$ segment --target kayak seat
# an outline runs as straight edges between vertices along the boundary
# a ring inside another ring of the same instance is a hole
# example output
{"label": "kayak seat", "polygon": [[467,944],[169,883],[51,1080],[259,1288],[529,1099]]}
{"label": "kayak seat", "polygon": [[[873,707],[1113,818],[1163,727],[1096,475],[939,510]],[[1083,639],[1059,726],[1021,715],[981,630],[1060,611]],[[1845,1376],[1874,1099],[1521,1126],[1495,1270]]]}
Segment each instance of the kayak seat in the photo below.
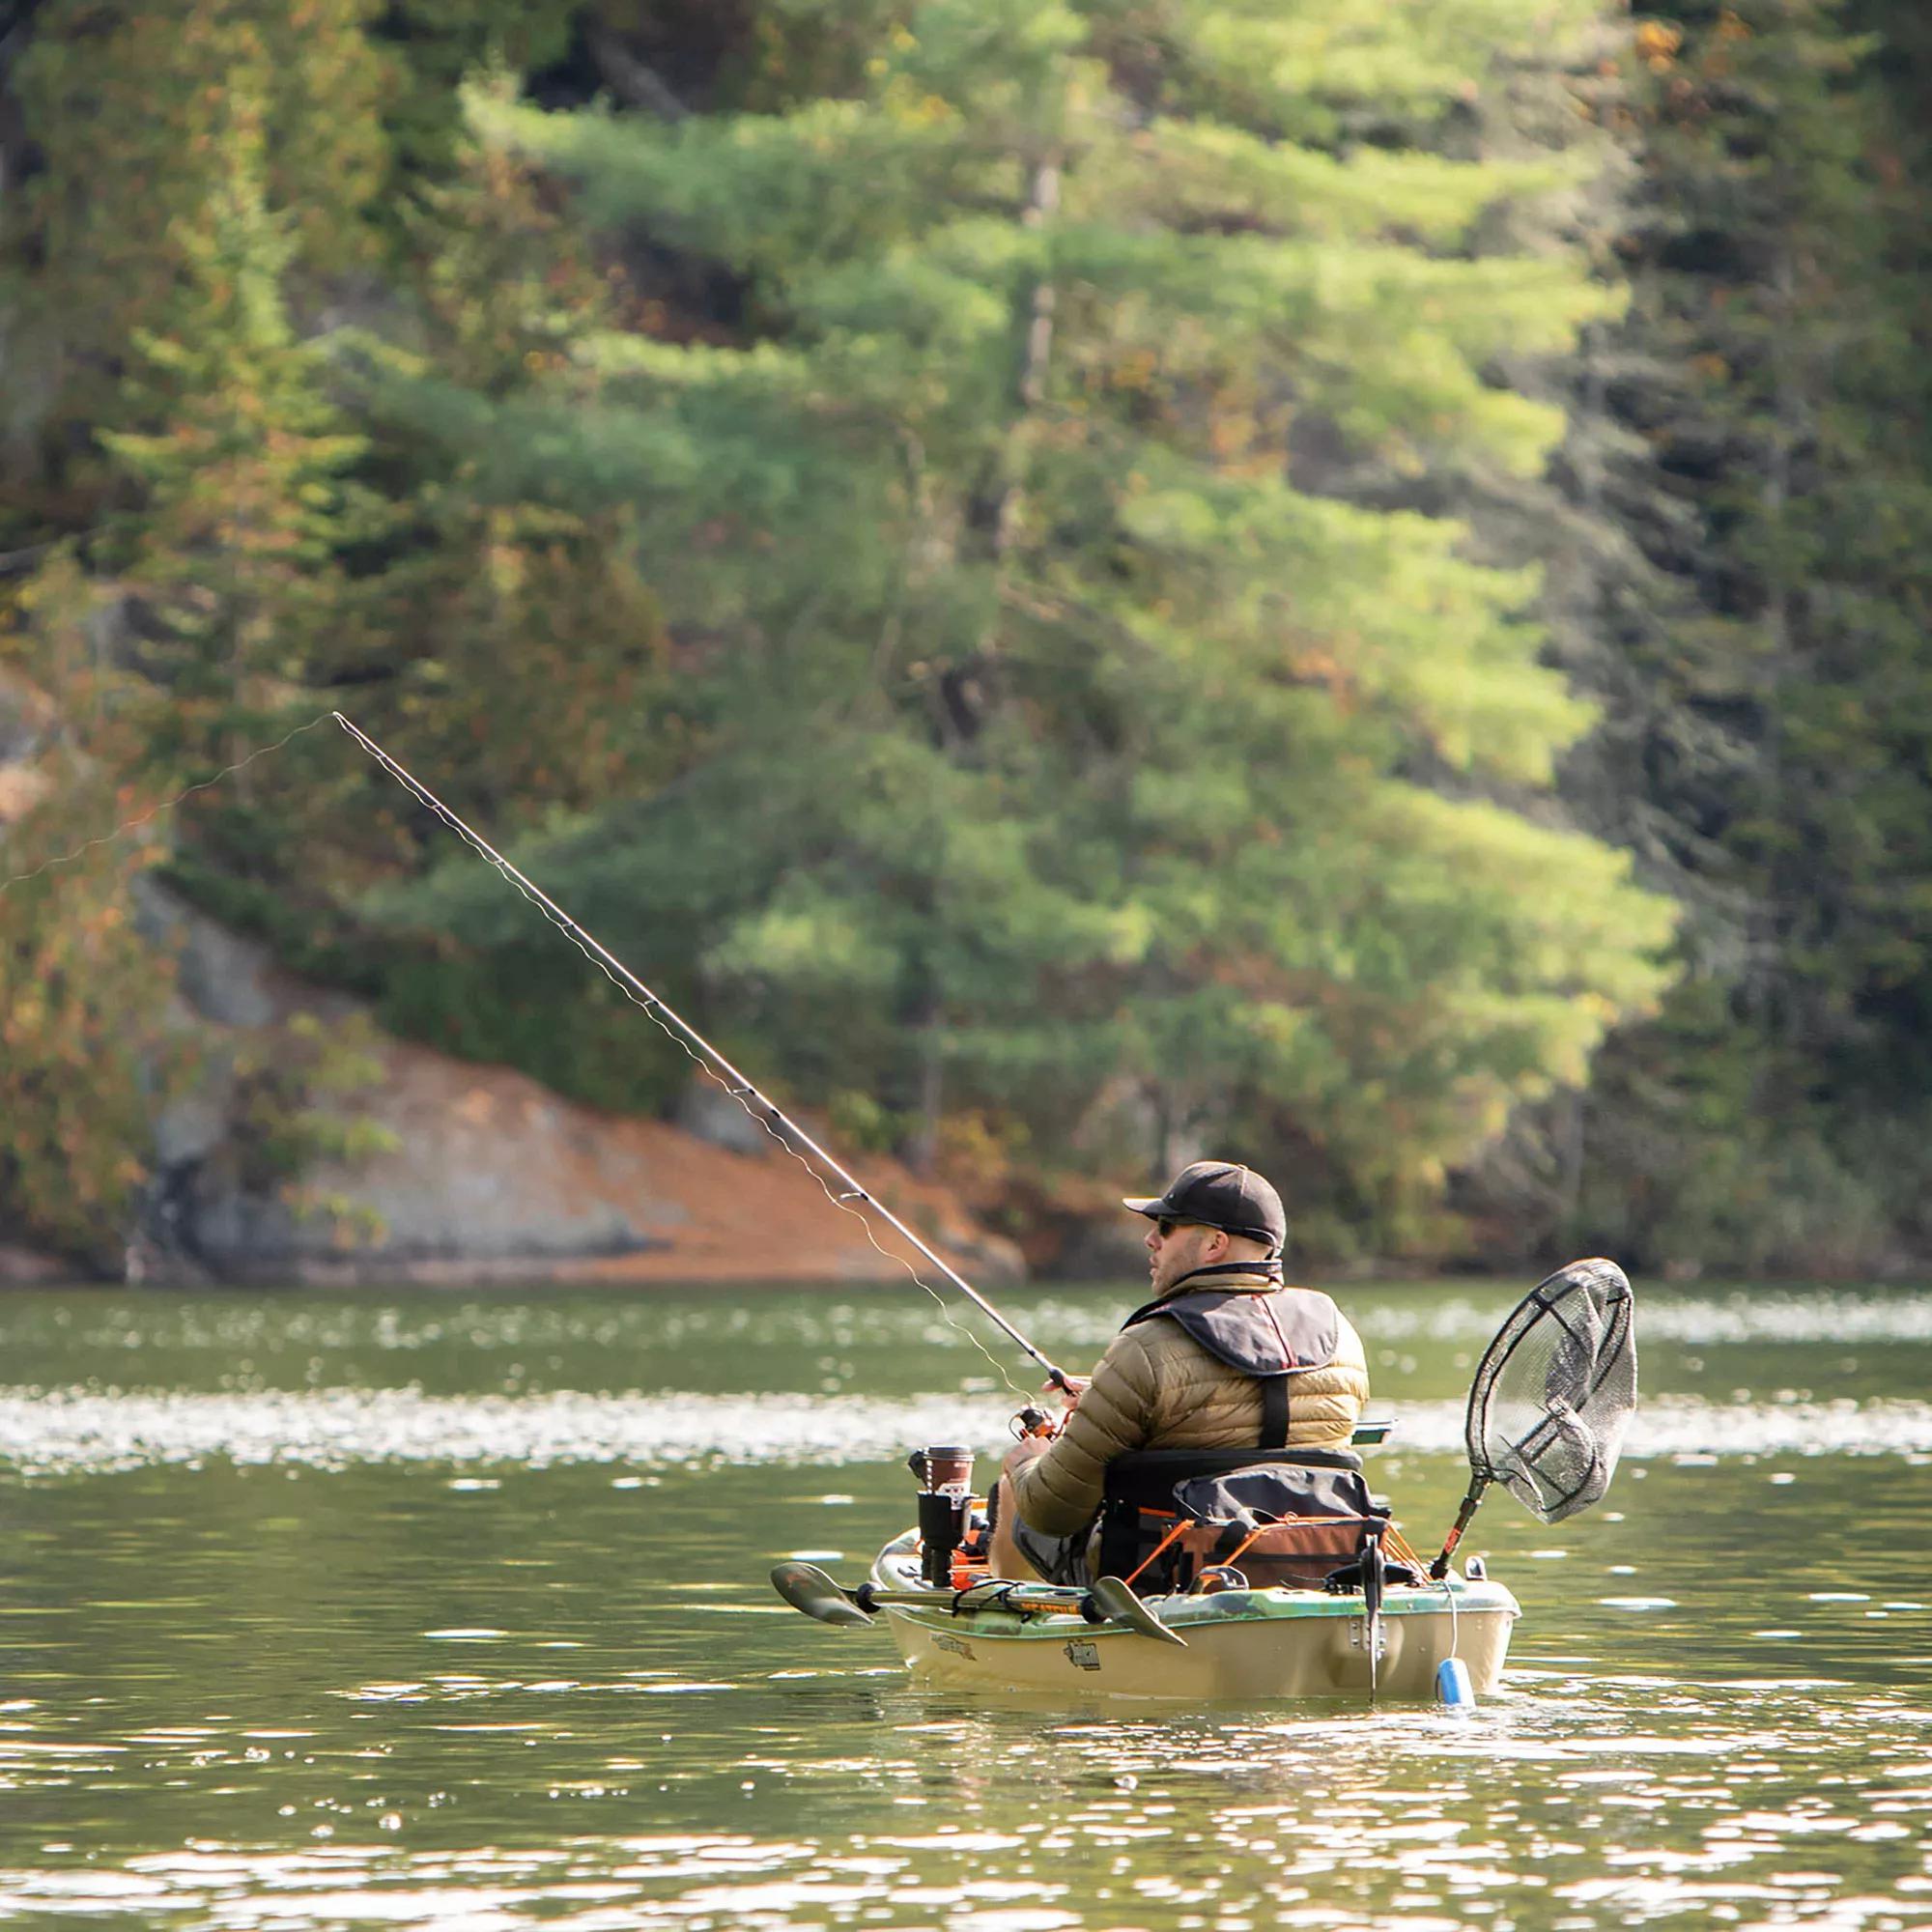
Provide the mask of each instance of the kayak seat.
{"label": "kayak seat", "polygon": [[1336,1572],[1359,1561],[1365,1537],[1379,1537],[1388,1522],[1388,1509],[1368,1492],[1357,1457],[1348,1451],[1144,1451],[1118,1458],[1108,1465],[1097,1554],[1098,1573],[1125,1577],[1144,1595],[1187,1591],[1205,1567],[1238,1568],[1251,1586],[1321,1590]]}

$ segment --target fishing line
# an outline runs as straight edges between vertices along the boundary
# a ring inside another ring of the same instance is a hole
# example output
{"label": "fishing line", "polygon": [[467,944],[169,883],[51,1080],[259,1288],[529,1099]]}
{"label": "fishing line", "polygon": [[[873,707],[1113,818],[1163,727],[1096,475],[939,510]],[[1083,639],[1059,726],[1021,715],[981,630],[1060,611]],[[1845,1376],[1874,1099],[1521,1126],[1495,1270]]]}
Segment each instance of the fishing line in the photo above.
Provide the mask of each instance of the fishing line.
{"label": "fishing line", "polygon": [[[903,1222],[868,1191],[627,967],[400,763],[342,713],[329,713],[354,741],[534,905],[634,1005],[654,1021],[705,1075],[725,1091],[812,1178],[831,1204],[859,1222],[874,1251],[897,1264],[933,1302],[948,1324],[973,1344],[1018,1400],[1030,1400],[979,1337],[953,1320],[942,1296],[902,1256],[893,1254],[878,1241],[870,1217],[851,1203],[863,1201],[936,1266],[1056,1381],[1064,1383],[1062,1373],[1001,1317],[971,1286]],[[850,1191],[839,1195],[794,1141],[810,1150]]]}
{"label": "fishing line", "polygon": [[[1017,1331],[946,1262],[620,961],[372,738],[337,710],[315,718],[100,836],[24,873],[0,881],[0,894],[74,862],[217,784],[326,722],[335,721],[359,747],[530,901],[631,1003],[646,1014],[706,1076],[730,1095],[815,1181],[831,1205],[857,1220],[876,1253],[899,1265],[935,1305],[947,1324],[972,1344],[1017,1400],[1031,1401],[976,1333],[954,1321],[943,1295],[903,1258],[879,1242],[871,1216],[852,1203],[864,1203],[931,1263],[1061,1387],[1067,1386],[1063,1373]],[[848,1191],[839,1194],[801,1147],[821,1160]]]}
{"label": "fishing line", "polygon": [[219,783],[337,715],[326,712],[298,726],[276,743],[258,748],[205,781],[199,781],[99,837],[89,839],[70,852],[51,858],[33,869],[0,881],[0,894],[36,879],[52,869],[72,864],[94,849],[109,843],[183,804],[186,799]]}
{"label": "fishing line", "polygon": [[[869,1215],[850,1204],[863,1201],[922,1254],[1062,1386],[1065,1378],[905,1223],[893,1213],[627,967],[403,766],[341,712],[329,713],[354,741],[533,904],[633,1004],[656,1023],[702,1072],[727,1093],[814,1179],[831,1205],[858,1220],[874,1251],[904,1268],[909,1278],[930,1297],[949,1325],[974,1345],[1015,1398],[1029,1400],[977,1335],[954,1321],[942,1296],[901,1255],[894,1255],[879,1242]],[[839,1195],[795,1142],[810,1150],[849,1190]]]}

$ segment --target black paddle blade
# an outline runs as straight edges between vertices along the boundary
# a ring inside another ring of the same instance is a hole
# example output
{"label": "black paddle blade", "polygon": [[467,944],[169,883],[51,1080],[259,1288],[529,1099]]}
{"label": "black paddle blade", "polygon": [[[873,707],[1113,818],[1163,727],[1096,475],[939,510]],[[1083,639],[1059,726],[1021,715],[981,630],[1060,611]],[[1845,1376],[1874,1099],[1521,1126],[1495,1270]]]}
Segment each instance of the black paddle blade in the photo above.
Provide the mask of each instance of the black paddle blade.
{"label": "black paddle blade", "polygon": [[774,1567],[770,1574],[773,1586],[786,1603],[814,1619],[836,1626],[868,1625],[873,1619],[856,1605],[831,1576],[811,1564],[790,1559]]}
{"label": "black paddle blade", "polygon": [[1122,1578],[1103,1576],[1094,1583],[1091,1594],[1094,1605],[1109,1621],[1123,1624],[1137,1633],[1162,1642],[1179,1647],[1187,1647],[1185,1640],[1162,1623],[1156,1615],[1144,1605]]}

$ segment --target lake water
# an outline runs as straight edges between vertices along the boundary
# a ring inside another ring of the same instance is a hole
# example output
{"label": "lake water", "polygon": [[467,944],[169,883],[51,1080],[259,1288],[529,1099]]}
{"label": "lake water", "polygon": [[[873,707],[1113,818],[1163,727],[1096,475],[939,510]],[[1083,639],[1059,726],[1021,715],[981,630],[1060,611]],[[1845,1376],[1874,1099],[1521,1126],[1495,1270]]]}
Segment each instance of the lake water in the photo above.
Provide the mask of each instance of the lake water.
{"label": "lake water", "polygon": [[[0,1921],[42,1926],[529,1928],[925,1926],[991,1932],[1058,1928],[1783,1926],[1893,1928],[1932,1918],[1932,1294],[1638,1286],[1644,1400],[1617,1485],[1601,1511],[1548,1529],[1493,1494],[1469,1536],[1523,1604],[1506,1690],[1470,1715],[1411,1708],[989,1708],[909,1685],[884,1630],[831,1631],[780,1605],[763,1579],[775,1559],[801,1551],[851,1580],[913,1511],[903,1454],[925,1439],[1000,1446],[1024,1364],[983,1330],[990,1356],[914,1291],[178,1297],[105,1291],[0,1300]],[[1346,1290],[1398,1438],[1371,1465],[1419,1547],[1439,1539],[1462,1490],[1461,1390],[1519,1284]],[[1125,1291],[1016,1293],[1009,1312],[1060,1360],[1084,1367],[1136,1296]]]}

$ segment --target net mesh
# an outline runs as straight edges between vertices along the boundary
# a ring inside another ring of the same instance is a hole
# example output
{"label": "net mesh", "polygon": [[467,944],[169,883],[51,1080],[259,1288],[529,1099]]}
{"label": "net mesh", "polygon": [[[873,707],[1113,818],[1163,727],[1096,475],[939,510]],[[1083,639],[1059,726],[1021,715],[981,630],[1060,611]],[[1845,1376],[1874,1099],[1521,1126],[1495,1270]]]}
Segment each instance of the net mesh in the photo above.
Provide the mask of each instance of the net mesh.
{"label": "net mesh", "polygon": [[1605,1259],[1576,1261],[1542,1283],[1516,1308],[1485,1354],[1471,1390],[1466,1425],[1469,1459],[1479,1477],[1502,1484],[1545,1523],[1554,1523],[1598,1502],[1609,1486],[1637,1393],[1632,1289],[1622,1269]]}

